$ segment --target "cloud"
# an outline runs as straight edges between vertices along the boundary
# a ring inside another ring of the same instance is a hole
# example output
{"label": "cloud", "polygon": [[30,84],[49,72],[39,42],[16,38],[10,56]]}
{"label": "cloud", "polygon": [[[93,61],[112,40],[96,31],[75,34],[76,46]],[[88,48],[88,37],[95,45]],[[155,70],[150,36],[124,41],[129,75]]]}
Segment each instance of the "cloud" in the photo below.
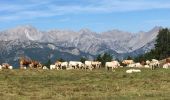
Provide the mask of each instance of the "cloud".
{"label": "cloud", "polygon": [[67,0],[29,0],[22,2],[19,0],[14,0],[13,3],[7,2],[1,2],[0,0],[0,8],[1,6],[0,13],[0,21],[3,21],[8,20],[6,21],[13,20],[20,20],[40,18],[40,17],[43,18],[61,15],[71,14],[92,13],[109,13],[120,12],[139,11],[143,10],[160,9],[170,9],[170,2],[167,0],[100,0],[102,1],[96,0],[71,0],[73,1]]}

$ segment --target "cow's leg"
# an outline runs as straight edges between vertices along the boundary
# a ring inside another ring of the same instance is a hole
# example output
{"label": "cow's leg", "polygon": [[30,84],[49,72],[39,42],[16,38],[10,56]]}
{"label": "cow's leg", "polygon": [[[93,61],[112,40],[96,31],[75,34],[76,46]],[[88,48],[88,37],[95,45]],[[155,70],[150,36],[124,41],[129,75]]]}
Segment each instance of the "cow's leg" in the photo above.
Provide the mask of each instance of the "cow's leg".
{"label": "cow's leg", "polygon": [[109,67],[107,67],[108,72],[109,71]]}
{"label": "cow's leg", "polygon": [[112,67],[112,72],[114,68],[115,67]]}

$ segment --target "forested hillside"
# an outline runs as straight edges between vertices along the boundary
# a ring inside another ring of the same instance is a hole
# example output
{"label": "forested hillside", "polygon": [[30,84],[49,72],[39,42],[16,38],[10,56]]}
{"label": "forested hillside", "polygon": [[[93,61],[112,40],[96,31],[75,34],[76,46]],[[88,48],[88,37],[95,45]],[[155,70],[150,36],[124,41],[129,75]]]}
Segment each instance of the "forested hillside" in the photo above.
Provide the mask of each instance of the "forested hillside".
{"label": "forested hillside", "polygon": [[153,49],[149,52],[143,55],[141,55],[135,58],[136,61],[146,60],[146,59],[150,60],[148,59],[154,59],[152,58],[158,59],[160,60],[165,58],[170,57],[170,29],[166,28],[160,30],[158,35],[157,36],[156,42],[155,44],[155,48]]}

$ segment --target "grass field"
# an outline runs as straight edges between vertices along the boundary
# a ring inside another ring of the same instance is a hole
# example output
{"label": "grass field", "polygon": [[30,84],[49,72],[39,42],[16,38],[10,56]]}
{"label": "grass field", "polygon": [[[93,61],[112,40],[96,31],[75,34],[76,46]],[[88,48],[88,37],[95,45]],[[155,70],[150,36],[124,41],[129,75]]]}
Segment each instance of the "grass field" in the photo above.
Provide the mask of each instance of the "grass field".
{"label": "grass field", "polygon": [[56,100],[170,100],[170,70],[160,69],[155,70],[143,69],[141,73],[125,74],[126,68],[121,68],[123,69],[118,69],[114,72],[100,69],[101,70],[87,71],[76,70],[68,71],[64,70],[60,71],[52,70],[54,71],[46,70],[47,71],[39,70],[6,70],[0,71],[0,100],[51,100],[49,99]]}

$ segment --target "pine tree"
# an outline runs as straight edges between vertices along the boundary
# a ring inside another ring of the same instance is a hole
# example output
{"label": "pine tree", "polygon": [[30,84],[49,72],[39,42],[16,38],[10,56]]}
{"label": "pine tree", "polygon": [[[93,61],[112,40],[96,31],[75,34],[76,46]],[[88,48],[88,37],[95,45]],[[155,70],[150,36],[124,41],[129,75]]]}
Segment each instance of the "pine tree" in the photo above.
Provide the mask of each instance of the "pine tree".
{"label": "pine tree", "polygon": [[51,64],[51,60],[50,59],[43,65],[49,68]]}
{"label": "pine tree", "polygon": [[167,28],[163,28],[165,29],[160,30],[157,36],[156,42],[155,45],[155,49],[154,49],[147,53],[143,55],[139,56],[135,58],[136,61],[140,61],[141,59],[150,60],[154,58],[157,59],[161,60],[159,59],[164,59],[168,57],[170,57],[170,30]]}
{"label": "pine tree", "polygon": [[112,57],[111,54],[107,53],[102,54],[104,55],[98,55],[96,59],[96,60],[101,62],[102,64],[102,66],[104,66],[106,62],[112,61]]}
{"label": "pine tree", "polygon": [[81,57],[80,60],[82,63],[86,63],[85,62],[87,59],[83,57]]}
{"label": "pine tree", "polygon": [[56,61],[64,62],[65,60],[62,58],[60,58]]}
{"label": "pine tree", "polygon": [[157,59],[161,59],[166,58],[169,56],[170,56],[170,51],[169,53],[170,49],[170,30],[166,28],[161,30],[160,30],[156,40],[155,49],[155,54]]}

